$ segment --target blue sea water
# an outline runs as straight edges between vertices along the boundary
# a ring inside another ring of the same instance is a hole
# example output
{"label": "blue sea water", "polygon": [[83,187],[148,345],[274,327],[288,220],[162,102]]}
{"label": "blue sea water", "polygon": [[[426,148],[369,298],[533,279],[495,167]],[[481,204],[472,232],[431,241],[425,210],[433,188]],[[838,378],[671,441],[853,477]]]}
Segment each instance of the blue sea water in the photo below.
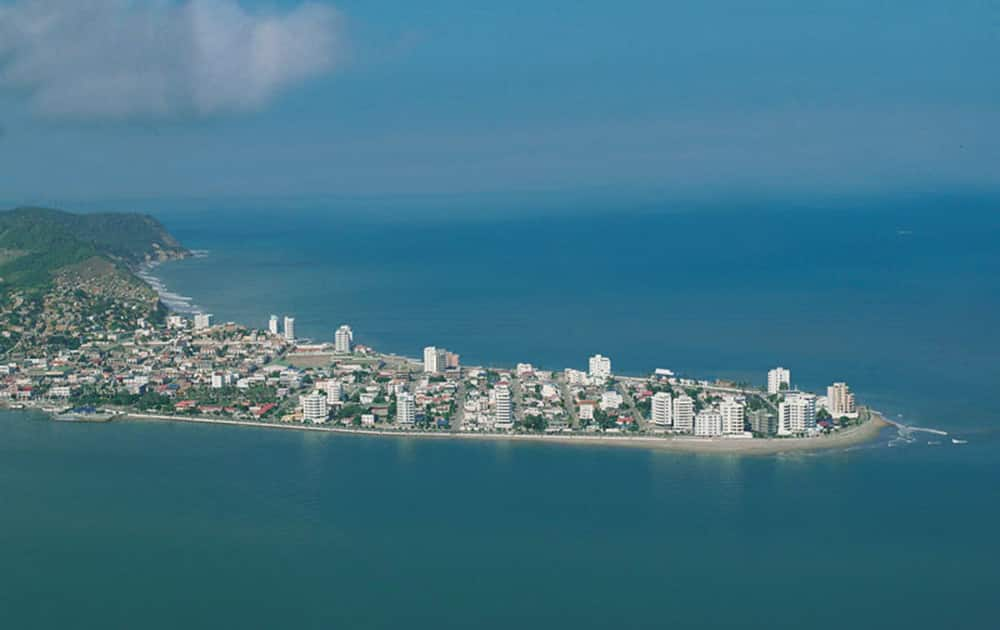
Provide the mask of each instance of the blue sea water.
{"label": "blue sea water", "polygon": [[360,342],[415,356],[427,343],[448,346],[467,362],[581,367],[594,351],[612,356],[616,371],[639,374],[661,366],[699,377],[723,376],[761,382],[766,369],[778,363],[791,367],[795,383],[818,390],[836,378],[850,382],[862,400],[909,423],[943,429],[970,443],[893,443],[891,429],[878,442],[844,451],[764,457],[691,455],[598,447],[421,441],[153,423],[65,424],[22,414],[0,413],[0,615],[13,627],[524,627],[995,628],[1000,584],[1000,436],[996,406],[1000,336],[995,332],[1000,295],[1000,218],[993,198],[902,198],[822,203],[549,205],[471,200],[327,201],[153,208],[180,240],[209,254],[156,269],[167,285],[221,318],[262,325],[270,313],[295,315],[299,334],[328,340],[339,323],[351,323]]}

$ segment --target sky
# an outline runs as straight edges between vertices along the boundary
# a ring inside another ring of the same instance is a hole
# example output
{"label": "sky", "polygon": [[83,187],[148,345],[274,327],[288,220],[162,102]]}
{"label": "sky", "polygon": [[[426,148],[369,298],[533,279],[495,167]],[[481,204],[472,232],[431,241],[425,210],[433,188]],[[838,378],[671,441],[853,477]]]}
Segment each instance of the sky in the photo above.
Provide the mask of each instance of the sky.
{"label": "sky", "polygon": [[986,0],[944,3],[921,0],[760,1],[530,0],[312,0],[0,0],[0,200],[7,204],[88,201],[108,199],[435,195],[525,192],[652,191],[666,195],[834,194],[996,190],[1000,177],[1000,3]]}

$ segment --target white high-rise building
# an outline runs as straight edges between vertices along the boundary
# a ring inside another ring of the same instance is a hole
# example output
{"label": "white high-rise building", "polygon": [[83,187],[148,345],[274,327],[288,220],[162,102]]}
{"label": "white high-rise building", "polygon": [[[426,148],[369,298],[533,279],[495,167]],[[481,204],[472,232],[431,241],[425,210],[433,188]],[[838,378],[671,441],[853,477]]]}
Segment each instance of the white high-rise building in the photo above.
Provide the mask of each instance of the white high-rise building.
{"label": "white high-rise building", "polygon": [[288,316],[284,316],[284,339],[289,342],[293,342],[295,339],[295,321],[294,317]]}
{"label": "white high-rise building", "polygon": [[778,404],[778,435],[793,435],[806,433],[816,428],[816,396],[800,392],[794,392],[787,395],[784,401]]}
{"label": "white high-rise building", "polygon": [[223,374],[220,372],[214,372],[211,377],[211,387],[216,389],[223,388],[225,379]]}
{"label": "white high-rise building", "polygon": [[743,405],[733,400],[725,400],[719,405],[719,409],[722,419],[722,429],[723,433],[728,435],[737,434],[742,434],[744,431],[745,409]]}
{"label": "white high-rise building", "polygon": [[723,435],[723,421],[721,413],[719,411],[708,409],[704,409],[695,416],[694,423],[694,434],[699,437],[716,437]]}
{"label": "white high-rise building", "polygon": [[331,404],[341,401],[343,397],[343,386],[340,380],[331,379],[325,382],[324,388],[327,396],[328,402]]}
{"label": "white high-rise building", "polygon": [[416,412],[416,406],[414,394],[407,392],[402,392],[397,395],[396,405],[397,403],[397,424],[409,426],[415,424]]}
{"label": "white high-rise building", "polygon": [[436,374],[444,371],[447,365],[447,351],[442,348],[437,348],[433,346],[429,346],[424,349],[423,357],[424,361],[424,373]]}
{"label": "white high-rise building", "polygon": [[500,384],[495,387],[496,407],[496,419],[495,423],[498,428],[508,428],[513,425],[513,412],[511,402],[511,395],[509,387],[505,384]]}
{"label": "white high-rise building", "polygon": [[329,410],[327,398],[321,391],[315,391],[300,398],[302,408],[303,422],[310,422],[316,424],[320,424],[326,422],[329,416]]}
{"label": "white high-rise building", "polygon": [[691,432],[694,427],[694,402],[692,398],[686,394],[682,394],[673,400],[672,406],[673,425],[674,431],[685,432]]}
{"label": "white high-rise building", "polygon": [[279,320],[277,315],[273,314],[269,317],[268,330],[271,335],[279,335]]}
{"label": "white high-rise building", "polygon": [[768,371],[767,378],[767,388],[768,394],[775,394],[785,389],[789,389],[791,385],[791,371],[780,366]]}
{"label": "white high-rise building", "polygon": [[672,426],[673,422],[672,407],[672,397],[670,393],[664,392],[658,392],[651,398],[651,421],[658,426]]}
{"label": "white high-rise building", "polygon": [[345,324],[340,326],[335,333],[335,353],[348,354],[352,352],[353,338],[353,333],[351,327]]}
{"label": "white high-rise building", "polygon": [[854,395],[846,383],[842,382],[836,382],[827,388],[827,407],[830,414],[835,418],[839,418],[843,416],[851,417],[857,415]]}
{"label": "white high-rise building", "polygon": [[595,378],[607,378],[611,376],[611,359],[598,354],[589,358],[589,368],[588,372],[590,377]]}
{"label": "white high-rise building", "polygon": [[212,323],[212,315],[205,313],[196,313],[194,316],[194,330],[202,330],[211,327]]}

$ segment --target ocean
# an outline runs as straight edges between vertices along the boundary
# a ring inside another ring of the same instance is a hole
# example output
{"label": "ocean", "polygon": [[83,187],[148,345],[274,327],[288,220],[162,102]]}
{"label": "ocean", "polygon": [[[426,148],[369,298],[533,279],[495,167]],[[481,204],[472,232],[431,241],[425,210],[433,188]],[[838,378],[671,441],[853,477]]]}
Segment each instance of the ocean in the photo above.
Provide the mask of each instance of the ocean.
{"label": "ocean", "polygon": [[1000,303],[1000,216],[996,197],[912,196],[873,199],[619,204],[522,199],[333,200],[167,204],[150,208],[177,237],[205,255],[154,269],[167,289],[217,317],[263,327],[271,313],[294,315],[298,334],[329,341],[339,323],[350,323],[359,342],[414,356],[431,343],[459,352],[464,363],[582,368],[593,353],[609,355],[616,373],[643,374],[661,366],[698,378],[725,377],[762,384],[768,367],[790,367],[794,384],[819,391],[834,380],[847,380],[862,401],[907,424],[944,430],[968,444],[919,433],[908,443],[888,429],[876,443],[840,451],[762,456],[690,455],[604,447],[426,441],[156,423],[64,424],[12,412],[0,414],[1,552],[0,611],[13,627],[347,627],[354,628],[531,627],[990,628],[1000,613],[995,593],[1000,585],[1000,434],[994,393],[1000,378],[997,314]]}

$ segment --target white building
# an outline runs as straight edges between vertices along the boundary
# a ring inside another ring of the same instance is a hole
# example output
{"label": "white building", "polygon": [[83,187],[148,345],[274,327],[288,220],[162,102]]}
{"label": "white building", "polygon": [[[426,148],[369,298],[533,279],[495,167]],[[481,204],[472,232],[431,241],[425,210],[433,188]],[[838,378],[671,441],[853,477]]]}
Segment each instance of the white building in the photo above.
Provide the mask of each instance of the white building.
{"label": "white building", "polygon": [[50,397],[57,398],[69,398],[72,394],[72,390],[70,386],[66,385],[52,386],[48,392]]}
{"label": "white building", "polygon": [[744,433],[745,429],[745,409],[743,405],[733,400],[725,400],[719,406],[719,410],[722,420],[722,430],[724,434],[731,435]]}
{"label": "white building", "polygon": [[320,424],[326,422],[329,416],[329,409],[326,396],[321,391],[315,391],[300,398],[302,408],[303,422],[310,422],[316,424]]}
{"label": "white building", "polygon": [[342,400],[343,396],[343,384],[338,380],[332,379],[325,382],[324,387],[329,404],[335,404]]}
{"label": "white building", "polygon": [[664,392],[658,392],[652,396],[651,403],[651,421],[658,426],[672,426],[673,422],[672,409],[672,397],[670,393]]}
{"label": "white building", "polygon": [[224,375],[220,372],[214,372],[211,377],[211,387],[216,389],[224,387]]}
{"label": "white building", "polygon": [[168,329],[182,329],[186,327],[186,320],[182,316],[178,315],[169,315],[166,319],[166,324]]}
{"label": "white building", "polygon": [[403,392],[397,395],[397,423],[404,426],[411,426],[415,423],[416,415],[416,406],[414,394],[407,392]]}
{"label": "white building", "polygon": [[288,316],[284,316],[284,339],[289,342],[293,342],[295,339],[295,321],[294,317]]}
{"label": "white building", "polygon": [[569,368],[564,370],[565,379],[569,385],[582,385],[586,384],[587,378],[587,373],[582,371]]}
{"label": "white building", "polygon": [[775,394],[785,389],[789,389],[791,385],[791,371],[782,367],[777,367],[768,371],[767,378],[767,388],[768,394]]}
{"label": "white building", "polygon": [[271,335],[279,335],[279,320],[277,315],[273,314],[269,317],[268,330]]}
{"label": "white building", "polygon": [[698,413],[694,420],[694,434],[699,437],[716,437],[723,435],[723,421],[721,413],[715,410],[705,409]]}
{"label": "white building", "polygon": [[211,327],[212,323],[212,315],[205,313],[196,313],[194,316],[194,330],[202,330]]}
{"label": "white building", "polygon": [[505,384],[500,384],[495,387],[496,415],[495,425],[499,428],[510,428],[513,424],[513,411],[511,401],[511,395],[509,387]]}
{"label": "white building", "polygon": [[616,410],[620,408],[623,402],[623,398],[621,394],[613,390],[603,392],[600,404],[601,409],[605,411]]}
{"label": "white building", "polygon": [[429,346],[424,349],[423,357],[424,367],[424,373],[436,374],[444,371],[447,365],[447,351],[442,348],[437,348],[433,346]]}
{"label": "white building", "polygon": [[846,383],[842,382],[836,382],[827,388],[827,408],[830,414],[835,418],[839,418],[843,416],[852,417],[857,415],[854,395]]}
{"label": "white building", "polygon": [[534,373],[534,368],[532,364],[528,363],[519,363],[516,365],[515,372],[519,378],[527,376]]}
{"label": "white building", "polygon": [[673,400],[672,416],[674,430],[680,432],[691,432],[694,427],[694,402],[692,398],[686,394],[682,394]]}
{"label": "white building", "polygon": [[353,333],[351,327],[345,324],[340,326],[335,333],[335,353],[346,354],[351,353],[353,344]]}
{"label": "white building", "polygon": [[598,354],[589,358],[589,368],[588,372],[590,377],[593,378],[605,379],[611,376],[611,359]]}
{"label": "white building", "polygon": [[794,392],[787,395],[784,401],[778,404],[778,435],[794,435],[808,433],[816,428],[816,396],[800,392]]}

